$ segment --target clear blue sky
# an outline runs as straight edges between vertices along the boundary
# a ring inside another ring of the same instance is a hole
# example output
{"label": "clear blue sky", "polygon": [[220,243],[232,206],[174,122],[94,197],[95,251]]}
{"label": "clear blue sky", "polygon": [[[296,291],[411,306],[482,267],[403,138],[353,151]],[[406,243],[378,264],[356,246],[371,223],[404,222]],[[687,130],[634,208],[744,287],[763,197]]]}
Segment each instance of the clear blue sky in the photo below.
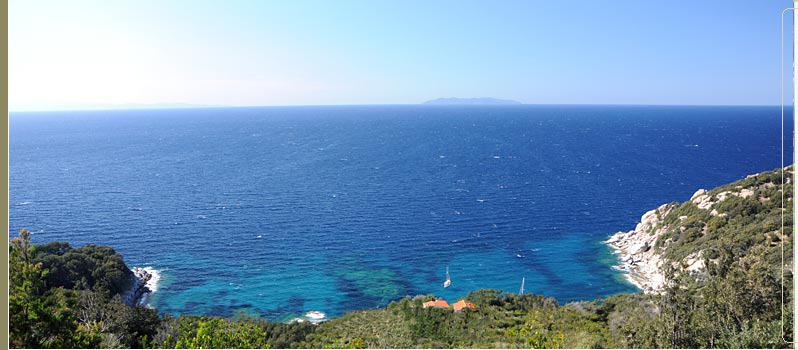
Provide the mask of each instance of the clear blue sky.
{"label": "clear blue sky", "polygon": [[792,1],[693,1],[604,0],[600,1],[92,1],[53,1],[11,0],[9,6],[9,96],[11,109],[55,109],[107,104],[183,103],[209,105],[413,104],[439,97],[498,97],[539,104],[780,104],[780,12]]}

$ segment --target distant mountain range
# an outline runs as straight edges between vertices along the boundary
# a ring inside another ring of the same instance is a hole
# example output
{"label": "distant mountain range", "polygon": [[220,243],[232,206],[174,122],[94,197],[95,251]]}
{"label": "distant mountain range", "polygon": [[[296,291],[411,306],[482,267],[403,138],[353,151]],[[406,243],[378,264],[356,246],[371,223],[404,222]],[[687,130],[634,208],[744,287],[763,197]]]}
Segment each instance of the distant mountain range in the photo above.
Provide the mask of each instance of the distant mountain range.
{"label": "distant mountain range", "polygon": [[458,98],[452,97],[450,98],[440,98],[424,102],[421,104],[436,105],[519,105],[523,103],[513,100],[499,99],[487,97],[475,98]]}

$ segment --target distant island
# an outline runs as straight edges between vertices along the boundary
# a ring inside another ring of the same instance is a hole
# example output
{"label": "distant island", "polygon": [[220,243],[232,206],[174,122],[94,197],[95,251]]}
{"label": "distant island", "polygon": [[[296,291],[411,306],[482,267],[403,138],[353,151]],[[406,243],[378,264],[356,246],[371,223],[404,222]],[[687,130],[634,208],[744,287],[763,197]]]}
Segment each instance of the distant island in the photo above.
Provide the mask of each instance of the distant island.
{"label": "distant island", "polygon": [[517,101],[504,99],[499,99],[487,97],[475,98],[460,98],[453,97],[449,98],[440,98],[424,102],[421,104],[430,105],[519,105],[523,103]]}

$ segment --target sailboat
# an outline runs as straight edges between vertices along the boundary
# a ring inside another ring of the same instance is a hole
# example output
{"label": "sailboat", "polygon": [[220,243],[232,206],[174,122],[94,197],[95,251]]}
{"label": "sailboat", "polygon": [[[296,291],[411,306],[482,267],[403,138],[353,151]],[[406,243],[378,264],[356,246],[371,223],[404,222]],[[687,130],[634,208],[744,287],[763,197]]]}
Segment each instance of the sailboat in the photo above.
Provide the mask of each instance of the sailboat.
{"label": "sailboat", "polygon": [[444,283],[443,282],[443,287],[446,288],[450,286],[451,284],[451,280],[450,278],[448,266],[447,265],[446,272],[446,279]]}
{"label": "sailboat", "polygon": [[524,285],[525,279],[526,278],[522,277],[522,281],[520,289],[519,295],[523,295],[524,293]]}

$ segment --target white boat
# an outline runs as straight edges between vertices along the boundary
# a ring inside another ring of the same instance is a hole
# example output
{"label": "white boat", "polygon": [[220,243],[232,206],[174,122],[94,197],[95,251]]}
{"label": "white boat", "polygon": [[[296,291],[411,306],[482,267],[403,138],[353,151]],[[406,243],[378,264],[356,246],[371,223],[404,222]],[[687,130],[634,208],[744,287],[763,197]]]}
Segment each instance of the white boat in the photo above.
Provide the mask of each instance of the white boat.
{"label": "white boat", "polygon": [[522,277],[522,283],[520,289],[519,295],[523,295],[524,293],[524,285],[525,279],[526,278]]}
{"label": "white boat", "polygon": [[446,272],[446,279],[444,283],[443,282],[443,287],[446,288],[450,286],[451,284],[451,280],[450,278],[448,266],[447,265]]}

